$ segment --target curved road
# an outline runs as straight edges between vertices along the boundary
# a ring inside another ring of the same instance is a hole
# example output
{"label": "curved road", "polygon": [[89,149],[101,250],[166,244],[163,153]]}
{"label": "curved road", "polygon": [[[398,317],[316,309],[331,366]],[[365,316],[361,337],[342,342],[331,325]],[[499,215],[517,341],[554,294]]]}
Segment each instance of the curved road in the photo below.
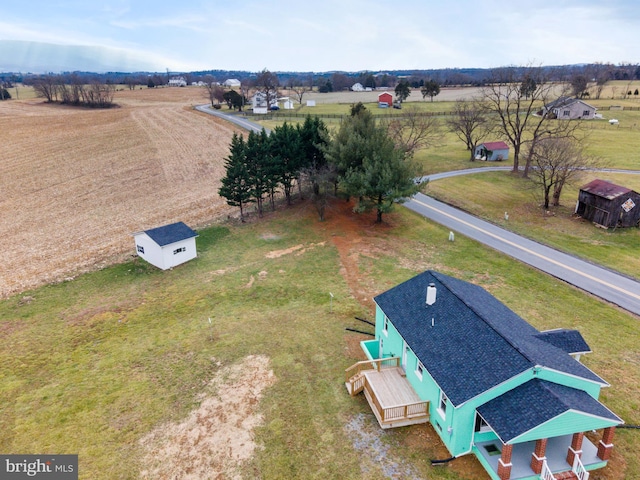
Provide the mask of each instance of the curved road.
{"label": "curved road", "polygon": [[[242,113],[224,113],[218,110],[212,108],[208,105],[199,105],[194,108],[201,112],[212,115],[233,123],[249,131],[253,131],[259,133],[264,127],[247,119]],[[266,133],[270,135],[270,130],[265,128]]]}
{"label": "curved road", "polygon": [[[419,193],[405,203],[404,206],[450,229],[482,243],[568,283],[582,289],[637,315],[640,315],[640,282],[613,271],[556,250],[513,233],[447,205],[423,194]],[[219,112],[205,105],[196,106],[196,110],[214,115],[234,123],[245,129],[259,132],[263,128],[241,116]],[[512,169],[508,166],[483,167],[442,173],[421,177],[432,181],[453,176]],[[640,171],[606,169],[602,171],[640,175]]]}
{"label": "curved road", "polygon": [[[508,231],[488,222],[477,218],[425,195],[419,193],[403,205],[408,208],[450,229],[482,243],[597,296],[640,316],[640,282],[608,269],[561,252]],[[432,180],[470,173],[510,169],[510,167],[484,167],[440,174],[423,177]],[[614,170],[620,173],[640,174],[638,171]]]}

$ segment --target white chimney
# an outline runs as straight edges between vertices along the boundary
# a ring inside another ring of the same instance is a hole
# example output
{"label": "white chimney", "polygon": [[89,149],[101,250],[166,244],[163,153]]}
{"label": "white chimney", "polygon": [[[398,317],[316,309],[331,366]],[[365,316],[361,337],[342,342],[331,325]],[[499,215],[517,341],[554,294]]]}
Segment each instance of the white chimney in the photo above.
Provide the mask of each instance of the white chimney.
{"label": "white chimney", "polygon": [[428,305],[432,305],[435,303],[436,299],[436,292],[437,290],[434,283],[430,283],[427,289],[426,300],[426,304]]}

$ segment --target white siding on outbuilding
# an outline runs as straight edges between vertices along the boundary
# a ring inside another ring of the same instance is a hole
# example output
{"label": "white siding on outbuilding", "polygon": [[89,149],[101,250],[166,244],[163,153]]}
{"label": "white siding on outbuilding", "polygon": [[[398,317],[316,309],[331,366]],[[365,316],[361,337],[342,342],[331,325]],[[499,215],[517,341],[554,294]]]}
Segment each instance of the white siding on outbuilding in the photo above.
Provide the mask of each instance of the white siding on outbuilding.
{"label": "white siding on outbuilding", "polygon": [[197,257],[196,242],[197,233],[192,230],[182,222],[177,223],[140,232],[134,234],[137,255],[153,265],[163,270],[166,270]]}

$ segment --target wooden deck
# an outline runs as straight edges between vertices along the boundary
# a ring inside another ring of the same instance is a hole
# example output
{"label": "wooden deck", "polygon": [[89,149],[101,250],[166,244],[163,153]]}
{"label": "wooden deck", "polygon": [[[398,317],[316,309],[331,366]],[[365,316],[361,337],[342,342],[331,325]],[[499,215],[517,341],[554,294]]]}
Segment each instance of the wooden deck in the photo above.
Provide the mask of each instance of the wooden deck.
{"label": "wooden deck", "polygon": [[405,377],[404,372],[399,366],[399,359],[394,358],[369,362],[360,362],[347,370],[347,380],[345,384],[351,396],[363,391],[381,427],[385,429],[428,422],[428,402],[421,400]]}

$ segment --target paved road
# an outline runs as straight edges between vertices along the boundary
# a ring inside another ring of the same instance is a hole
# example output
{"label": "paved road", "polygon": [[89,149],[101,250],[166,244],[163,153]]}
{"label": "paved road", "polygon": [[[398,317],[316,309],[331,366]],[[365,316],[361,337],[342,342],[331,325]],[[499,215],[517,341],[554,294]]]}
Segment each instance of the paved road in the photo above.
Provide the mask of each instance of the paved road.
{"label": "paved road", "polygon": [[[418,194],[404,204],[408,208],[452,230],[482,243],[549,274],[640,316],[640,283],[623,275],[527,239],[456,209],[423,194]],[[221,113],[204,105],[195,107],[200,111],[220,117],[235,123],[243,128],[259,132],[263,128],[241,116]],[[491,166],[441,173],[423,177],[431,181],[454,176],[502,170],[511,170],[510,166]],[[640,174],[640,171],[608,169],[602,171],[616,173]]]}
{"label": "paved road", "polygon": [[623,275],[556,250],[525,238],[458,210],[423,194],[418,194],[403,205],[408,208],[452,230],[482,243],[610,302],[640,316],[640,283]]}
{"label": "paved road", "polygon": [[[263,128],[262,126],[249,120],[241,113],[224,113],[214,109],[207,105],[199,105],[194,108],[201,112],[216,116],[225,120],[233,123],[249,131],[253,131],[259,133]],[[271,134],[270,130],[265,128],[266,134]]]}

